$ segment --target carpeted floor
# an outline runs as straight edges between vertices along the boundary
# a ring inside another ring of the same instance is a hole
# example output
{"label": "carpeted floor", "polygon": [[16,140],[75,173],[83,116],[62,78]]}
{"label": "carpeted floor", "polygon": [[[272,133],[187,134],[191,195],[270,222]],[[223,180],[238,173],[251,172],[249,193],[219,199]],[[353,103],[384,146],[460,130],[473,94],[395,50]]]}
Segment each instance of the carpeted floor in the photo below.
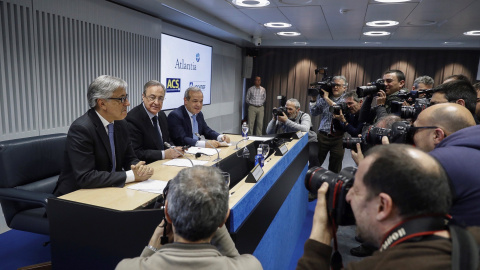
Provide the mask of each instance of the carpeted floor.
{"label": "carpeted floor", "polygon": [[36,264],[51,261],[50,249],[50,245],[44,246],[45,242],[49,241],[49,236],[14,230],[10,230],[1,234],[0,235],[0,269],[5,270],[13,270],[22,267]]}

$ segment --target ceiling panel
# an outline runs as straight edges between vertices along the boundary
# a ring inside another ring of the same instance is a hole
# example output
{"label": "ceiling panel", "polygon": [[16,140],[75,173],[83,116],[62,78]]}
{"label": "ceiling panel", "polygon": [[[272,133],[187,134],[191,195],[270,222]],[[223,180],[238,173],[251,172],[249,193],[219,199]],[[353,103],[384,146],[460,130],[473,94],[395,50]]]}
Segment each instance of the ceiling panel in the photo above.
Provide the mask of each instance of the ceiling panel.
{"label": "ceiling panel", "polygon": [[379,20],[392,20],[400,22],[403,22],[415,8],[419,3],[414,3],[404,2],[406,3],[384,4],[369,4],[367,10],[365,17],[365,22]]}

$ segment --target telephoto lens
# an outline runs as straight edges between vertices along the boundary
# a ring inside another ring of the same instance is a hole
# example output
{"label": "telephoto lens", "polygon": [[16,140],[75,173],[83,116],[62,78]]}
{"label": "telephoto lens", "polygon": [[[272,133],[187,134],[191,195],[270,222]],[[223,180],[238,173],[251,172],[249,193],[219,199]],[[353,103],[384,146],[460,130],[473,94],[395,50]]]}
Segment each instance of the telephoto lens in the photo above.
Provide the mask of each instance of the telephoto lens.
{"label": "telephoto lens", "polygon": [[330,219],[332,219],[335,225],[347,226],[348,225],[355,225],[355,219],[350,205],[346,200],[346,196],[348,192],[353,185],[354,181],[354,176],[357,169],[354,167],[346,167],[338,174],[321,167],[313,167],[308,170],[305,179],[305,187],[312,193],[316,193],[322,184],[326,182],[330,185],[326,194],[327,205],[327,209]]}

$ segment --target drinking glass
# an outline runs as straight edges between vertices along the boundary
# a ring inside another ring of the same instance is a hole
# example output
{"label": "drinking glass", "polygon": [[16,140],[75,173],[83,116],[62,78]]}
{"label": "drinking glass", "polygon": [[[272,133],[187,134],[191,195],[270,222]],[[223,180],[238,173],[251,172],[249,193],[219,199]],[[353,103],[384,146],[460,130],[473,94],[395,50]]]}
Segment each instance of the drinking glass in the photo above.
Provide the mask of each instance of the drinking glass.
{"label": "drinking glass", "polygon": [[262,154],[264,158],[265,159],[266,159],[269,153],[270,149],[269,144],[260,144],[259,146],[262,150]]}
{"label": "drinking glass", "polygon": [[230,184],[230,174],[227,172],[221,172],[221,174],[223,178],[224,179],[227,186],[231,185]]}

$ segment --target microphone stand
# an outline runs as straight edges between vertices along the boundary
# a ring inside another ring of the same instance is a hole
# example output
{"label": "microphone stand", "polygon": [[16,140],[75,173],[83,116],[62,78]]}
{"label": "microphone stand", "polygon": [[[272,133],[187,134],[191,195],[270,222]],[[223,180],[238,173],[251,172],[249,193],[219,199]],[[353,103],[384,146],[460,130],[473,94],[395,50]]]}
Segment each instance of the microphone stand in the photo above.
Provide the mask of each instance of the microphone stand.
{"label": "microphone stand", "polygon": [[[218,149],[215,147],[205,139],[206,143],[216,150],[217,154],[217,159],[213,160],[213,162],[217,162],[221,160],[221,158],[220,158]],[[195,133],[196,136],[199,137],[200,140],[202,137],[199,133]]]}
{"label": "microphone stand", "polygon": [[171,145],[167,142],[164,142],[164,146],[168,148],[172,149],[188,160],[189,160],[193,168],[194,165],[192,160],[186,156],[181,152],[174,148],[176,147]]}
{"label": "microphone stand", "polygon": [[238,145],[239,144],[241,143],[239,142],[245,141],[249,139],[249,137],[246,137],[237,142],[237,144],[235,146],[235,150],[239,150]]}

